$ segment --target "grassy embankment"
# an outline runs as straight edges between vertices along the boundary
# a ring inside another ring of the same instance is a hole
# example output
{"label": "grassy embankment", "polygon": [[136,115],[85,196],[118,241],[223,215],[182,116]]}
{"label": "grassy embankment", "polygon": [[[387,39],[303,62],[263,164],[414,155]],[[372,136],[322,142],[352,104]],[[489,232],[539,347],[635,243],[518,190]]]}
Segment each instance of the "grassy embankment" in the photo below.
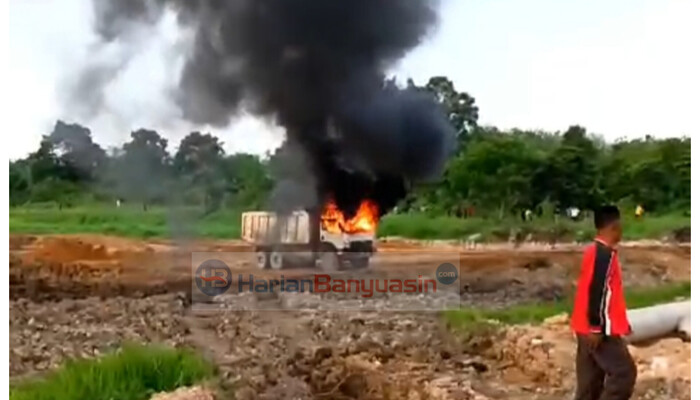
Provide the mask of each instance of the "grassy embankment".
{"label": "grassy embankment", "polygon": [[215,368],[199,356],[190,351],[163,347],[130,345],[117,352],[97,359],[88,359],[71,361],[43,377],[27,379],[10,386],[10,400],[62,400],[66,399],[79,400],[145,400],[155,393],[163,391],[171,391],[182,386],[188,386],[212,378],[215,374]]}
{"label": "grassy embankment", "polygon": [[[526,324],[524,323],[536,324],[551,316],[570,312],[572,308],[572,299],[568,298],[560,301],[517,305],[509,308],[488,310],[487,309],[464,308],[457,310],[446,311],[443,315],[451,328],[458,330],[470,330],[481,323]],[[630,289],[625,292],[626,304],[630,309],[650,306],[674,301],[680,299],[690,298],[691,292],[691,282],[684,282],[664,285],[652,288],[636,289]]]}
{"label": "grassy embankment", "polygon": [[[157,207],[144,211],[138,207],[117,207],[102,205],[67,208],[60,210],[55,207],[22,207],[10,209],[10,232],[21,233],[98,233],[136,237],[160,237],[183,236],[219,238],[237,238],[240,234],[240,210],[223,210],[201,217],[201,210],[194,208],[172,209]],[[514,218],[500,220],[493,218],[472,218],[464,219],[446,216],[431,216],[424,214],[399,214],[382,217],[378,233],[379,237],[394,236],[417,239],[457,239],[479,234],[479,241],[502,241],[507,239],[512,229],[522,232],[523,236],[529,234],[541,240],[554,235],[559,241],[588,240],[593,236],[592,222],[588,219],[576,222],[561,217],[556,223],[552,218],[542,218],[526,223]],[[677,213],[660,215],[647,214],[641,221],[630,216],[625,219],[625,239],[661,238],[681,228],[690,226],[690,217]]]}

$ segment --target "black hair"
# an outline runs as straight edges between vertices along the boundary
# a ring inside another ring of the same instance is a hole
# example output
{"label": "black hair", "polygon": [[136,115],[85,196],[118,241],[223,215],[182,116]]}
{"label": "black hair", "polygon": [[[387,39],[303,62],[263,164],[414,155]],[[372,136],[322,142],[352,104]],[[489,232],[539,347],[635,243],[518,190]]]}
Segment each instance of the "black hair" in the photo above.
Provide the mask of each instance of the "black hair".
{"label": "black hair", "polygon": [[604,228],[610,224],[620,219],[620,211],[616,206],[612,205],[607,205],[599,207],[595,212],[594,215],[594,222],[596,229],[600,229]]}

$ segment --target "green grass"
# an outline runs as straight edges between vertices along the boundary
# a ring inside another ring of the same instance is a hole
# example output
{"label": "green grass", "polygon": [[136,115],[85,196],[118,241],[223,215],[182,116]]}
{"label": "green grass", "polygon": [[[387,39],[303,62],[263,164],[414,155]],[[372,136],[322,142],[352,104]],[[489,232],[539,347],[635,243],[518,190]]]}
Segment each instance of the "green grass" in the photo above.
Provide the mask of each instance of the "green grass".
{"label": "green grass", "polygon": [[411,214],[394,214],[385,216],[381,221],[377,235],[384,237],[389,236],[397,236],[416,239],[451,239],[469,236],[476,233],[483,232],[484,220],[480,218],[463,219],[446,216],[437,216],[435,217],[424,214],[413,213]]}
{"label": "green grass", "polygon": [[178,387],[191,385],[214,376],[214,367],[200,357],[189,351],[156,346],[145,346],[129,345],[119,351],[97,359],[72,360],[44,377],[25,380],[11,386],[10,393],[11,400],[142,400],[148,399],[153,393],[173,390]]}
{"label": "green grass", "polygon": [[[424,214],[412,213],[414,214],[393,214],[383,217],[379,229],[378,235],[383,237],[390,236],[397,236],[418,239],[454,239],[465,238],[471,235],[479,233],[483,241],[501,241],[507,239],[512,229],[521,232],[525,235],[530,234],[534,237],[544,239],[555,232],[560,241],[587,240],[592,239],[595,233],[592,220],[586,219],[579,221],[573,221],[562,217],[555,223],[552,219],[538,218],[526,223],[517,218],[507,218],[500,220],[493,218],[461,218],[445,216],[431,216]],[[651,238],[662,238],[677,229],[690,226],[690,217],[677,213],[672,214],[658,215],[647,214],[644,218],[637,220],[630,216],[623,217],[625,239],[632,240]]]}
{"label": "green grass", "polygon": [[[457,329],[469,329],[473,326],[488,321],[495,321],[505,324],[536,324],[551,316],[570,312],[572,308],[572,299],[569,298],[561,301],[518,305],[503,309],[481,309],[467,308],[447,311],[443,315],[450,327]],[[636,289],[628,289],[625,293],[627,308],[639,308],[672,301],[681,298],[690,298],[691,288],[690,282],[685,282],[666,285],[652,288]]]}
{"label": "green grass", "polygon": [[240,236],[240,212],[233,210],[222,210],[202,217],[199,209],[192,208],[170,209],[162,207],[152,207],[147,212],[138,207],[123,207],[119,208],[97,205],[59,209],[55,208],[23,207],[10,209],[10,232],[39,234],[52,233],[96,233],[144,238],[182,236],[222,238],[236,238]]}
{"label": "green grass", "polygon": [[[202,216],[201,209],[192,207],[180,208],[154,207],[145,212],[139,206],[124,206],[120,208],[100,204],[60,209],[38,205],[10,208],[10,232],[39,234],[48,233],[98,233],[136,237],[182,237],[238,238],[240,234],[240,211],[227,209]],[[506,241],[513,229],[525,235],[530,234],[536,239],[544,240],[554,234],[559,241],[590,240],[594,234],[592,221],[586,220],[577,222],[562,218],[556,223],[550,219],[540,218],[525,224],[517,217],[500,220],[493,218],[461,218],[413,213],[409,214],[392,214],[384,216],[379,224],[378,237],[395,236],[417,239],[461,239],[477,233],[481,234],[481,241]],[[661,238],[680,228],[690,226],[690,217],[679,214],[654,215],[648,214],[643,219],[625,218],[625,239],[632,240],[647,238]]]}

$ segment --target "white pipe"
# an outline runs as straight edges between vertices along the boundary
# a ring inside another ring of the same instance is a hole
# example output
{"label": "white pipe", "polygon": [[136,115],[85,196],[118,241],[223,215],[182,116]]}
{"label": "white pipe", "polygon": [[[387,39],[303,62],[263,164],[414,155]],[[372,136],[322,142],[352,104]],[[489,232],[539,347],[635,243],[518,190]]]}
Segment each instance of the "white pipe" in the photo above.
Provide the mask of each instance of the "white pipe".
{"label": "white pipe", "polygon": [[690,339],[690,320],[691,316],[690,301],[684,301],[631,310],[627,314],[633,332],[626,338],[628,342],[633,344],[656,340],[661,338],[680,334],[684,338]]}

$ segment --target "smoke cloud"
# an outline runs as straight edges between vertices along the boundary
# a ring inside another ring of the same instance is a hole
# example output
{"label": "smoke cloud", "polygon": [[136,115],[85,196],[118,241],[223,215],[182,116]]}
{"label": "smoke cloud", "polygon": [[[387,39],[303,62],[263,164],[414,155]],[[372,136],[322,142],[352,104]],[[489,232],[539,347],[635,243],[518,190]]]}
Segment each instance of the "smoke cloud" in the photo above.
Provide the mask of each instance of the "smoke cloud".
{"label": "smoke cloud", "polygon": [[[275,121],[285,128],[287,139],[280,162],[302,157],[303,162],[291,161],[288,168],[278,168],[281,184],[275,192],[274,204],[284,208],[304,207],[332,196],[343,211],[352,212],[363,198],[373,198],[384,213],[404,197],[411,182],[431,179],[439,175],[454,144],[455,133],[442,110],[431,96],[411,88],[401,89],[385,78],[385,70],[422,41],[436,25],[436,0],[94,0],[95,31],[107,43],[157,23],[166,11],[176,13],[180,26],[193,32],[175,96],[184,118],[194,123],[225,126],[243,109]],[[303,165],[304,173],[313,176],[300,179],[293,165]]]}

